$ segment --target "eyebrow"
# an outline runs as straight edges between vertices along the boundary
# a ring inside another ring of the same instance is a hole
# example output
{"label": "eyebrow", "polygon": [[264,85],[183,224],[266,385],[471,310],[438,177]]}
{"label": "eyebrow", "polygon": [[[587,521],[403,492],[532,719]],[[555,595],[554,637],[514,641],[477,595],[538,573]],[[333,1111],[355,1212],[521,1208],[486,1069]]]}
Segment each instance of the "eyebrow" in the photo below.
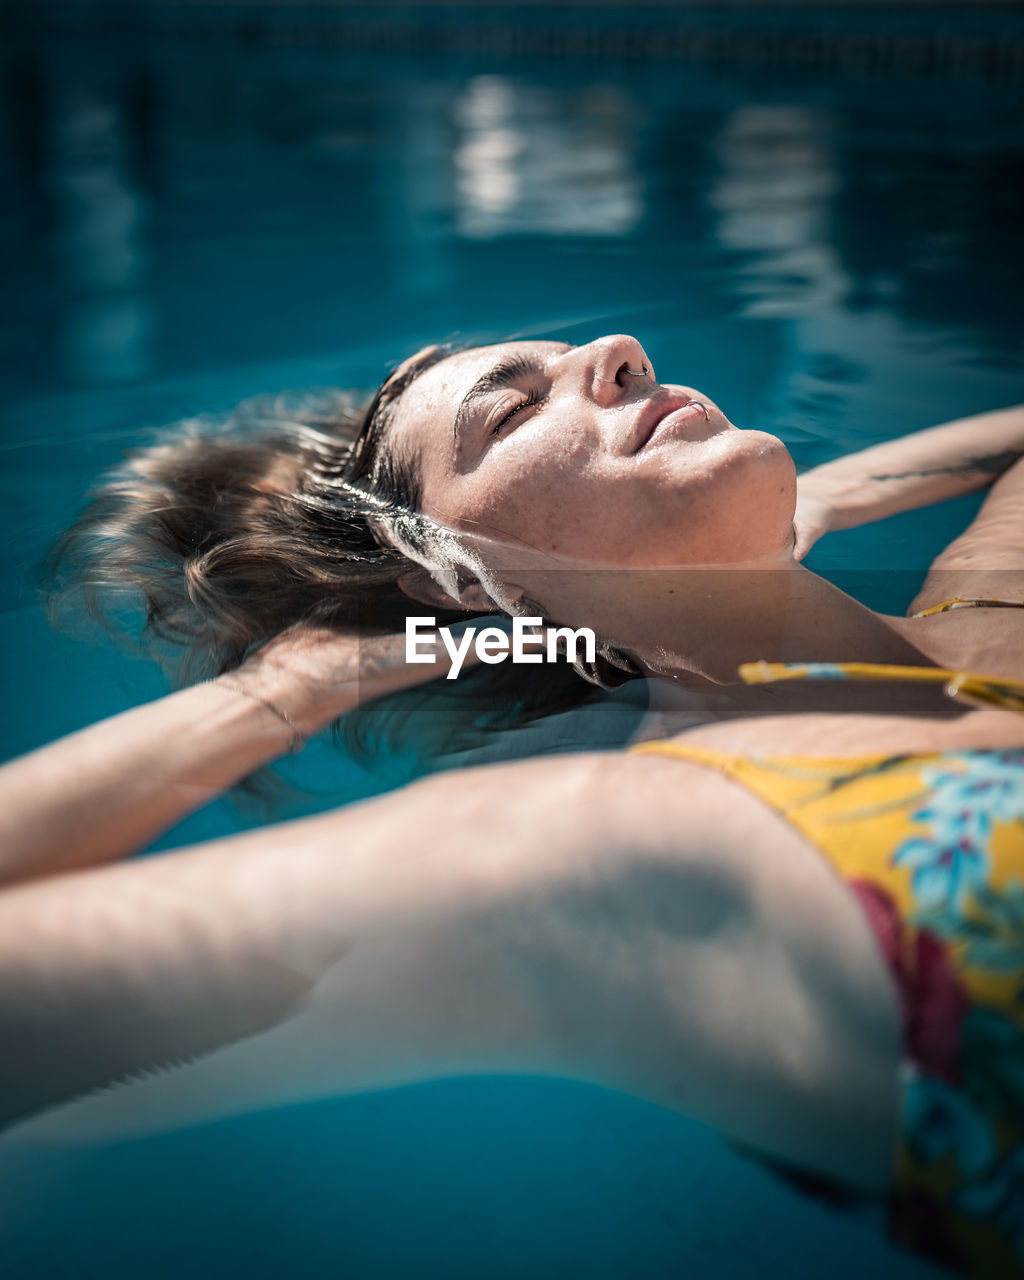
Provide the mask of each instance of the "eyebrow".
{"label": "eyebrow", "polygon": [[522,378],[539,376],[543,370],[541,363],[534,358],[517,353],[502,359],[482,374],[462,399],[455,416],[453,426],[453,437],[457,447],[460,428],[464,426],[469,414],[477,403],[496,391],[509,388]]}

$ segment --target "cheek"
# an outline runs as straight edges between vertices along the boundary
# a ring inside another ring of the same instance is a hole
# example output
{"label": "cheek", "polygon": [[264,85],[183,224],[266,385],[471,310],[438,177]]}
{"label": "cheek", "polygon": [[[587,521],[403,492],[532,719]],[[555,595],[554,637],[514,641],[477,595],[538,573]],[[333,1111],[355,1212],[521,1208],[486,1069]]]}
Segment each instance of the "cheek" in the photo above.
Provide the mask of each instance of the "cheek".
{"label": "cheek", "polygon": [[555,554],[570,554],[578,551],[592,535],[589,518],[594,506],[593,490],[577,466],[568,461],[565,466],[548,465],[538,470],[522,466],[512,466],[502,477],[501,483],[479,496],[478,519],[498,536],[502,533],[509,540]]}
{"label": "cheek", "polygon": [[499,443],[485,467],[479,469],[466,486],[460,507],[463,519],[478,522],[478,531],[552,553],[580,553],[580,538],[592,536],[591,527],[596,495],[603,483],[594,461],[594,452],[579,435],[568,431],[560,434],[547,433],[542,447],[525,448],[526,440],[510,438],[506,449]]}

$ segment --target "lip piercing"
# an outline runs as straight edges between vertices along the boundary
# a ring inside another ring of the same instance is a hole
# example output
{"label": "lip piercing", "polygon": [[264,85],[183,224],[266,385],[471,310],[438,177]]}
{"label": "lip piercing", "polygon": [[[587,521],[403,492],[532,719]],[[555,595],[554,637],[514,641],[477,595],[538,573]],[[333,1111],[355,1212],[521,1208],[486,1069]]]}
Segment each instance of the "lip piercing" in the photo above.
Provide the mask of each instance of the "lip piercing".
{"label": "lip piercing", "polygon": [[706,422],[710,420],[710,414],[706,405],[701,401],[691,397],[688,402],[690,404],[699,406],[702,410]]}

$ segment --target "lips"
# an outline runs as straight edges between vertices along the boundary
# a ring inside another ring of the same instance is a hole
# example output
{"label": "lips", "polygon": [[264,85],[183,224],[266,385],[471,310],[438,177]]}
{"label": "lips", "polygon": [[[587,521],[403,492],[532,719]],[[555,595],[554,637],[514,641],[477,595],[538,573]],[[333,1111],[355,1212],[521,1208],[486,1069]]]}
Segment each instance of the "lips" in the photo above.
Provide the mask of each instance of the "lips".
{"label": "lips", "polygon": [[684,396],[656,396],[646,401],[637,417],[631,434],[632,446],[628,452],[633,455],[643,449],[655,432],[667,418],[672,417],[674,423],[692,416],[704,421],[706,417],[705,411],[699,402]]}

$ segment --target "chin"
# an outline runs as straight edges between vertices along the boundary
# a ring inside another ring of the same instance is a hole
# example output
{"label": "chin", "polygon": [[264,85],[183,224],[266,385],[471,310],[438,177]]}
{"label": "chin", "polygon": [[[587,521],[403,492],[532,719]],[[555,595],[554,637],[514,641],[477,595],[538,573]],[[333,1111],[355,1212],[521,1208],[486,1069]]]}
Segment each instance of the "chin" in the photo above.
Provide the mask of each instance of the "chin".
{"label": "chin", "polygon": [[735,497],[749,514],[756,514],[755,523],[759,533],[759,552],[766,555],[790,544],[797,493],[797,481],[795,464],[785,444],[775,436],[762,432],[741,432],[742,436],[753,437],[744,441],[750,465],[744,469],[744,482]]}
{"label": "chin", "polygon": [[788,495],[794,507],[796,498],[796,466],[784,442],[765,431],[739,431],[729,438],[729,443],[736,452],[751,464],[749,481],[752,488],[771,489],[782,494]]}
{"label": "chin", "polygon": [[669,545],[686,549],[686,561],[692,565],[725,565],[784,559],[791,545],[796,496],[796,472],[794,462],[782,441],[766,432],[736,431],[721,435],[714,464],[695,485],[692,478],[676,491],[680,500],[673,513],[679,520],[667,519],[664,527],[676,527]]}
{"label": "chin", "polygon": [[737,432],[740,442],[765,458],[771,458],[777,461],[780,465],[784,463],[795,475],[795,465],[784,442],[778,437],[766,432],[752,429],[748,430],[744,429]]}

